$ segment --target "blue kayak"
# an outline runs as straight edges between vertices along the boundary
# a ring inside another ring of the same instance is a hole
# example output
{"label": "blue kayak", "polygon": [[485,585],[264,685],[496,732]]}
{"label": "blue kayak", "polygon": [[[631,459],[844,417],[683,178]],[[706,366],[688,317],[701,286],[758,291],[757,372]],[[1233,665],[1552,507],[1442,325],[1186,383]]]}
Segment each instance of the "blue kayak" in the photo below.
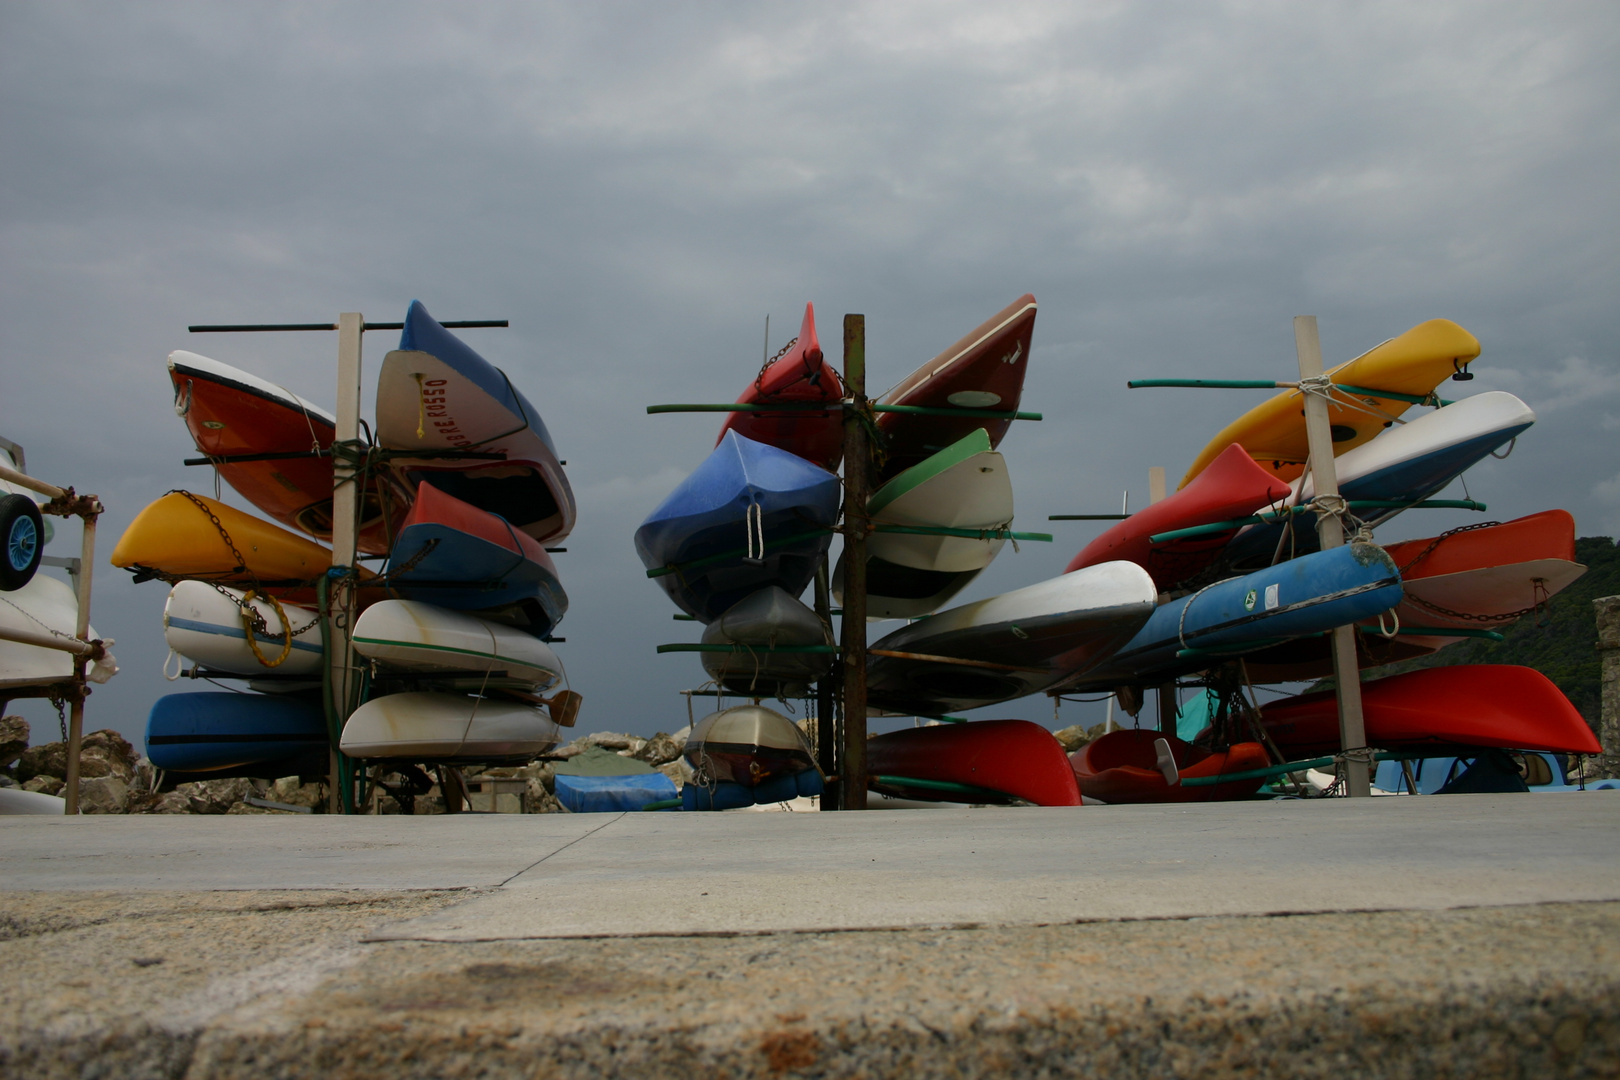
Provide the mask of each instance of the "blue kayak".
{"label": "blue kayak", "polygon": [[[412,487],[424,480],[472,505],[500,515],[537,540],[560,540],[573,528],[578,508],[552,439],[535,407],[513,386],[507,376],[437,322],[417,300],[410,303],[398,348],[388,353],[380,369],[376,405],[378,444],[395,451],[424,451],[423,457],[397,456],[390,464]],[[438,456],[444,451],[472,451],[485,457],[458,458]]]}
{"label": "blue kayak", "polygon": [[[1378,500],[1409,504],[1431,497],[1469,469],[1528,429],[1534,423],[1535,415],[1521,400],[1505,392],[1486,392],[1419,417],[1335,459],[1341,496],[1349,500]],[[1287,529],[1293,533],[1282,546],[1283,557],[1320,550],[1315,515],[1306,513],[1276,523],[1252,526],[1237,535],[1226,550],[1231,566],[1242,569],[1271,562]],[[1400,513],[1400,507],[1357,509],[1356,516],[1374,526]],[[1308,502],[1315,494],[1309,476],[1296,480],[1288,503]]]}
{"label": "blue kayak", "polygon": [[329,743],[323,712],[317,705],[286,696],[224,692],[173,693],[159,698],[150,711],[145,739],[147,755],[159,769],[177,772],[213,772],[283,759],[314,751],[325,752]]}
{"label": "blue kayak", "polygon": [[711,455],[651,513],[635,533],[636,551],[649,571],[665,570],[656,580],[682,610],[707,624],[756,590],[775,585],[795,597],[803,592],[831,541],[830,529],[838,517],[841,494],[839,477],[791,453],[727,431]]}
{"label": "blue kayak", "polygon": [[386,579],[397,596],[455,610],[477,612],[487,618],[515,625],[537,636],[544,636],[563,616],[569,604],[551,559],[539,543],[497,515],[477,509],[424,482],[419,485],[416,500],[391,550]]}
{"label": "blue kayak", "polygon": [[1383,548],[1370,544],[1353,544],[1315,553],[1220,583],[1157,607],[1141,631],[1111,657],[1062,689],[1110,689],[1120,685],[1161,681],[1186,672],[1200,670],[1277,642],[1313,634],[1376,616],[1400,603],[1403,593],[1397,568]]}

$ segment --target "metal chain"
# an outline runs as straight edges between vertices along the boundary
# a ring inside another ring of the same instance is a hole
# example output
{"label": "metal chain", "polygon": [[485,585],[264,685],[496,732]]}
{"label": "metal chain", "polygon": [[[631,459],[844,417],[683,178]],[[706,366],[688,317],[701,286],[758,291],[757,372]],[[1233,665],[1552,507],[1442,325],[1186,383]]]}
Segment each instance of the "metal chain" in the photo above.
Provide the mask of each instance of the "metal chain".
{"label": "metal chain", "polygon": [[1455,535],[1481,529],[1493,527],[1502,524],[1497,521],[1488,521],[1458,527],[1447,531],[1434,538],[1418,555],[1398,569],[1404,579],[1406,573],[1431,554],[1445,540]]}
{"label": "metal chain", "polygon": [[762,383],[765,374],[773,364],[784,357],[797,343],[799,339],[795,336],[786,343],[776,354],[765,361],[756,377],[754,384],[757,393],[763,398],[765,394]]}
{"label": "metal chain", "polygon": [[[1514,620],[1541,610],[1547,603],[1550,598],[1545,593],[1544,579],[1534,579],[1534,588],[1540,596],[1531,606],[1510,612],[1483,614],[1460,612],[1442,606],[1408,593],[1405,599],[1430,612],[1461,621],[1483,623],[1496,623]],[[1434,636],[1444,636],[1443,633]]]}
{"label": "metal chain", "polygon": [[174,489],[168,493],[181,495],[192,502],[208,517],[210,522],[214,525],[233,556],[237,559],[236,571],[247,571],[245,558],[235,544],[227,530],[219,518],[200,498],[189,492],[179,489]]}

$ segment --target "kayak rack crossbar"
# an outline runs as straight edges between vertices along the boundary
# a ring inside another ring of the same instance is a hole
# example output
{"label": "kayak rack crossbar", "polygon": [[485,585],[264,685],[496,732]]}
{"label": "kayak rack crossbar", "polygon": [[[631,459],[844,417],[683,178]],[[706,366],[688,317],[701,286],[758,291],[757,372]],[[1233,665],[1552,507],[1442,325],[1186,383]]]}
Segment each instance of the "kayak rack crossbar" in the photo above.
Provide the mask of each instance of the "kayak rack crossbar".
{"label": "kayak rack crossbar", "polygon": [[840,651],[839,647],[834,645],[793,645],[761,646],[739,645],[716,643],[671,643],[658,645],[656,650],[658,654],[671,653],[779,653],[837,655]]}
{"label": "kayak rack crossbar", "polygon": [[[1252,524],[1269,524],[1287,517],[1312,512],[1314,507],[1308,503],[1279,511],[1159,533],[1149,536],[1149,543],[1155,545],[1182,539],[1228,531]],[[1422,500],[1415,502],[1373,499],[1348,501],[1350,510],[1375,509],[1460,509],[1484,512],[1488,505],[1476,500]]]}
{"label": "kayak rack crossbar", "polygon": [[954,782],[881,774],[869,776],[869,784],[901,788],[909,788],[955,794],[973,797],[986,797],[999,801],[1010,798],[1006,793]]}
{"label": "kayak rack crossbar", "polygon": [[[678,612],[671,615],[674,621],[693,622],[699,621],[696,617],[685,613]],[[843,610],[838,608],[832,608],[827,614],[837,616],[842,616]]]}
{"label": "kayak rack crossbar", "polygon": [[[334,323],[261,323],[257,324],[204,324],[187,326],[190,333],[274,332],[336,331],[339,327]],[[495,320],[473,320],[445,321],[438,324],[448,329],[485,328],[509,328],[509,320]],[[404,323],[364,322],[361,328],[366,331],[381,330],[402,330]]]}
{"label": "kayak rack crossbar", "polygon": [[[324,449],[201,457],[183,459],[182,464],[188,466],[221,465],[267,461],[330,458],[333,452],[329,449]],[[385,450],[370,447],[367,452],[374,452],[381,458],[447,458],[481,460],[505,460],[507,456],[504,452],[496,452],[460,449],[426,450]]]}
{"label": "kayak rack crossbar", "polygon": [[1032,532],[1016,532],[1005,529],[990,529],[980,530],[946,527],[879,524],[873,527],[873,531],[879,533],[917,535],[932,535],[986,540],[995,539],[1009,539],[1021,541],[1053,542],[1053,534]]}
{"label": "kayak rack crossbar", "polygon": [[[1480,628],[1412,626],[1403,625],[1395,633],[1401,636],[1425,636],[1474,638],[1499,642],[1505,640],[1505,635],[1497,631]],[[1377,629],[1363,626],[1362,632],[1369,634],[1380,634]]]}
{"label": "kayak rack crossbar", "polygon": [[1131,515],[1125,514],[1070,514],[1066,515],[1049,515],[1047,521],[1114,521],[1125,520]]}
{"label": "kayak rack crossbar", "polygon": [[[672,413],[765,413],[800,412],[829,414],[852,406],[850,401],[824,403],[804,402],[784,402],[768,404],[748,403],[685,403],[647,406],[648,415]],[[1037,412],[879,404],[874,403],[867,407],[874,413],[902,413],[912,415],[1038,421],[1043,419],[1042,414]]]}
{"label": "kayak rack crossbar", "polygon": [[[1179,782],[1183,787],[1214,786],[1220,784],[1255,779],[1267,779],[1291,773],[1320,768],[1335,764],[1336,758],[1331,755],[1258,769],[1205,777],[1182,777]],[[1409,760],[1433,755],[1434,751],[1379,752],[1374,755],[1375,761],[1396,760]]]}
{"label": "kayak rack crossbar", "polygon": [[[1197,379],[1144,379],[1127,381],[1128,388],[1206,388],[1229,389],[1298,389],[1298,382],[1260,380]],[[1446,406],[1454,402],[1432,395],[1417,395],[1367,388],[1345,384],[1334,384],[1335,389],[1355,395],[1405,402],[1409,404]]]}

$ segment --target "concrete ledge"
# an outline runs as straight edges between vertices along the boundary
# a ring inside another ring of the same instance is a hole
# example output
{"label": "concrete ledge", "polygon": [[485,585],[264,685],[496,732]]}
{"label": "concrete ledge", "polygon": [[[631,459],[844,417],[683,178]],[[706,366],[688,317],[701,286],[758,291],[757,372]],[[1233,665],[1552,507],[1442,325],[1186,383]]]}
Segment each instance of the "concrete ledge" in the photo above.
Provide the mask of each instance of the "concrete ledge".
{"label": "concrete ledge", "polygon": [[[446,897],[326,896],[315,902],[265,896],[234,908],[216,898],[154,897],[146,914],[81,923],[0,943],[0,964],[42,976],[41,964],[78,977],[6,982],[0,1074],[33,1077],[273,1078],[318,1076],[457,1077],[873,1077],[1045,1075],[1228,1077],[1614,1076],[1620,1069],[1620,904],[1559,904],[1471,910],[1169,920],[971,930],[461,943],[394,942],[356,947],[360,923],[446,902]],[[183,975],[174,995],[128,958],[131,950],[169,950],[165,967],[194,954],[201,972]],[[205,959],[211,946],[236,952]],[[97,955],[93,970],[73,962]]]}

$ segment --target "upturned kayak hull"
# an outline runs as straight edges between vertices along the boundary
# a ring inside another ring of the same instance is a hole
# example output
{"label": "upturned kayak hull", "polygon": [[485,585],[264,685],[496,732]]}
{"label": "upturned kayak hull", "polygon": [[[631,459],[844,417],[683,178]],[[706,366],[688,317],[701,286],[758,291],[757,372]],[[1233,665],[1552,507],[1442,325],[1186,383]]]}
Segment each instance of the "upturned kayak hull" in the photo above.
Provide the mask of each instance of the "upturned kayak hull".
{"label": "upturned kayak hull", "polygon": [[206,691],[165,695],[155,702],[149,715],[146,732],[146,752],[155,767],[168,771],[186,773],[223,771],[325,751],[329,741],[323,714],[319,706],[288,696]]}
{"label": "upturned kayak hull", "polygon": [[455,610],[481,613],[485,617],[516,626],[539,637],[548,633],[566,613],[568,601],[550,557],[538,542],[497,515],[482,511],[424,482],[419,487],[412,511],[402,526],[389,561],[389,586],[401,597]]}
{"label": "upturned kayak hull", "polygon": [[[1335,384],[1416,396],[1429,395],[1446,379],[1479,355],[1481,345],[1473,335],[1449,320],[1435,319],[1419,325],[1327,373]],[[1231,443],[1239,443],[1263,467],[1278,478],[1289,482],[1300,475],[1309,452],[1299,390],[1285,390],[1243,414],[1215,436],[1194,460],[1178,487],[1185,487]],[[1368,412],[1337,400],[1328,408],[1336,456],[1367,442],[1379,434],[1387,418],[1401,416],[1411,403],[1372,394],[1354,395],[1354,400],[1374,411]]]}
{"label": "upturned kayak hull", "polygon": [[1316,633],[1374,616],[1393,607],[1403,597],[1398,570],[1385,552],[1375,545],[1356,543],[1302,557],[1243,577],[1226,580],[1158,607],[1138,633],[1104,662],[1062,688],[1107,690],[1122,685],[1160,682],[1177,674],[1204,669],[1275,642]]}
{"label": "upturned kayak hull", "polygon": [[356,653],[376,663],[380,672],[423,676],[473,673],[539,690],[549,689],[563,677],[563,665],[551,647],[533,635],[503,623],[425,603],[405,600],[386,600],[370,606],[356,621],[352,638]]}
{"label": "upturned kayak hull", "polygon": [[635,533],[636,550],[646,568],[663,572],[655,580],[681,609],[707,624],[750,594],[773,585],[796,597],[805,590],[830,542],[842,497],[838,477],[789,452],[727,431],[711,455],[650,514]]}
{"label": "upturned kayak hull", "polygon": [[420,762],[476,761],[480,762],[527,761],[556,746],[561,732],[544,709],[516,702],[431,692],[407,692],[371,699],[350,715],[344,727],[340,746],[344,754],[363,759],[393,759]]}
{"label": "upturned kayak hull", "polygon": [[716,441],[717,446],[728,430],[750,439],[788,451],[830,471],[836,471],[842,458],[842,400],[845,388],[836,370],[826,361],[816,333],[813,305],[807,303],[800,333],[786,353],[767,364],[737,399],[738,404],[761,405],[780,403],[801,406],[826,404],[827,411],[797,409],[783,412],[742,412],[729,414]]}
{"label": "upturned kayak hull", "polygon": [[[1436,745],[1455,745],[1583,754],[1601,753],[1601,747],[1587,722],[1551,681],[1532,668],[1506,665],[1461,665],[1417,670],[1362,684],[1363,715],[1368,745],[1394,750]],[[1275,701],[1261,709],[1263,725],[1282,751],[1293,760],[1337,751],[1340,745],[1336,701],[1331,691]]]}
{"label": "upturned kayak hull", "polygon": [[1293,489],[1257,464],[1239,444],[1233,443],[1213,459],[1209,467],[1178,491],[1109,528],[1074,557],[1065,573],[1110,560],[1127,560],[1148,569],[1160,591],[1167,591],[1215,563],[1239,528],[1154,545],[1149,538],[1157,534],[1243,518],[1287,498]]}
{"label": "upturned kayak hull", "polygon": [[[1063,750],[1047,729],[1025,720],[995,720],[904,729],[872,737],[867,745],[867,769],[872,789],[898,797],[923,801],[992,802],[1021,801],[1043,806],[1078,806],[1081,800],[1075,777]],[[929,783],[952,786],[930,787]]]}
{"label": "upturned kayak hull", "polygon": [[[209,670],[242,675],[319,675],[323,666],[322,631],[316,611],[286,602],[279,611],[266,599],[245,600],[245,592],[191,580],[175,583],[166,602],[163,619],[165,639],[171,650]],[[249,632],[258,651],[249,645]]]}
{"label": "upturned kayak hull", "polygon": [[[1026,293],[882,395],[879,404],[938,408],[989,409],[1012,412],[1019,408],[1030,352],[1037,305],[1033,296]],[[998,446],[1011,424],[1012,420],[891,413],[879,413],[876,422],[888,449],[880,478],[889,478],[923,461],[982,427],[987,431],[992,447]]]}
{"label": "upturned kayak hull", "polygon": [[922,618],[878,640],[868,650],[868,700],[872,705],[901,714],[931,716],[993,704],[1042,691],[1102,662],[1140,629],[1153,610],[1156,591],[1147,572],[1131,563],[1111,562]]}
{"label": "upturned kayak hull", "polygon": [[[181,416],[198,450],[214,460],[218,475],[255,506],[286,526],[330,542],[332,521],[333,464],[330,456],[314,456],[311,451],[329,451],[335,436],[335,418],[325,410],[279,386],[231,366],[181,349],[168,355],[168,368],[175,395],[175,411]],[[411,496],[388,477],[369,482],[363,501],[357,547],[366,554],[384,554],[389,547],[388,525],[399,521],[408,510]],[[268,460],[230,460],[261,455],[279,455]]]}
{"label": "upturned kayak hull", "polygon": [[703,652],[701,661],[707,674],[733,692],[754,697],[786,697],[804,694],[809,684],[828,675],[836,657],[830,652],[775,652],[776,648],[832,647],[831,633],[814,611],[779,588],[770,586],[746,597],[705,628],[701,641],[707,645],[737,647],[735,652]]}
{"label": "upturned kayak hull", "polygon": [[[1010,526],[1014,512],[1012,487],[1004,458],[992,450],[987,432],[982,428],[886,482],[869,500],[868,515],[880,530],[867,537],[867,616],[872,619],[913,618],[933,612],[968,585],[996,556],[1006,542],[1001,533]],[[960,529],[984,534],[977,537],[884,531],[882,527]],[[835,597],[841,604],[845,563],[841,556],[832,578]]]}
{"label": "upturned kayak hull", "polygon": [[466,451],[499,456],[493,460],[398,457],[391,465],[411,490],[424,481],[482,510],[499,515],[538,541],[559,541],[572,530],[577,514],[575,498],[539,412],[500,371],[433,319],[418,300],[410,303],[398,349],[386,354],[379,375],[377,402],[377,435],[380,446],[397,451]]}

